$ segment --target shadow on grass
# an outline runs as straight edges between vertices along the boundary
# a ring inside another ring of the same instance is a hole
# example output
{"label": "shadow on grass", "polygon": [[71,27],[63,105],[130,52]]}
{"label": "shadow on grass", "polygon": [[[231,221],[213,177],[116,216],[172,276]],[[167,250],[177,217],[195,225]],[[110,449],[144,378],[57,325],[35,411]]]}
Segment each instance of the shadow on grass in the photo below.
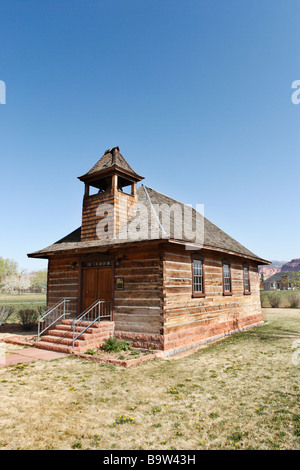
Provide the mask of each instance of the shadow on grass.
{"label": "shadow on grass", "polygon": [[255,327],[252,329],[242,333],[238,333],[237,336],[240,336],[241,339],[245,339],[249,338],[256,339],[262,341],[277,341],[278,339],[293,338],[299,338],[300,334],[297,330],[285,328],[278,326],[267,324],[260,327]]}

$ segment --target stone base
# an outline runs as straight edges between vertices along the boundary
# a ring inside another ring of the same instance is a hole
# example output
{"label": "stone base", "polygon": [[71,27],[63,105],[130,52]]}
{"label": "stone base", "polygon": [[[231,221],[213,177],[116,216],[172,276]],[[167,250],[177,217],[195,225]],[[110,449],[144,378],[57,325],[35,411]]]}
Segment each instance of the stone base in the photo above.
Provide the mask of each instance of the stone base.
{"label": "stone base", "polygon": [[260,325],[264,323],[262,314],[258,314],[250,317],[230,320],[218,323],[213,323],[195,328],[187,328],[164,335],[115,331],[115,336],[119,339],[129,341],[133,347],[144,349],[161,350],[164,357],[177,354],[197,348],[210,342],[215,341],[232,334],[243,331],[251,327]]}

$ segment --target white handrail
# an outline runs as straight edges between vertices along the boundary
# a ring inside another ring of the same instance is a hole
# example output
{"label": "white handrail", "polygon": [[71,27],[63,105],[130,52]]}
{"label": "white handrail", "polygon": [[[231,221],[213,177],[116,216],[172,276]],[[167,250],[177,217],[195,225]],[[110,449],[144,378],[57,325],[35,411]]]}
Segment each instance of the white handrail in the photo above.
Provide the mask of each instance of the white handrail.
{"label": "white handrail", "polygon": [[[102,318],[108,318],[111,322],[112,314],[112,300],[97,300],[80,315],[73,321],[73,347],[74,349],[76,339],[80,336],[97,321],[101,321]],[[83,328],[79,333],[79,328],[83,327]],[[107,306],[109,307],[108,314],[107,313]],[[82,326],[79,325],[82,324]]]}
{"label": "white handrail", "polygon": [[[66,304],[71,301],[69,300],[71,299],[62,299],[49,309],[42,315],[40,317],[38,321],[38,334],[37,341],[40,341],[40,336],[48,329],[53,325],[59,320],[70,314],[66,312]],[[41,322],[45,322],[46,318],[48,321],[49,317],[51,323],[47,322],[46,321],[47,325],[44,329],[41,330]],[[63,307],[63,310],[61,314],[61,311],[61,307]],[[51,315],[55,317],[52,319]]]}

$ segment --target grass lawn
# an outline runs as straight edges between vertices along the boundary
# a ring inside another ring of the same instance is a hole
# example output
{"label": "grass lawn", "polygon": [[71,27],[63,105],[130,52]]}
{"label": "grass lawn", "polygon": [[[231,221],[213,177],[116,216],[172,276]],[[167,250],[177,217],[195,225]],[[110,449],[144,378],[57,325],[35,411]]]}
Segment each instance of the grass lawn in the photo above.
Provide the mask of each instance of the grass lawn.
{"label": "grass lawn", "polygon": [[14,322],[18,321],[17,316],[17,312],[21,309],[32,308],[36,308],[40,306],[46,306],[46,294],[34,294],[30,293],[28,294],[18,294],[20,295],[12,294],[0,294],[0,308],[3,306],[10,307],[14,307],[15,311],[13,315],[9,318],[9,322]]}
{"label": "grass lawn", "polygon": [[128,369],[120,368],[70,356],[49,362],[41,361],[0,369],[0,448],[11,449],[143,449],[147,450],[246,449],[300,449],[300,384],[299,379],[300,365],[295,365],[292,360],[292,343],[300,337],[300,309],[264,309],[265,325],[226,338],[192,354],[174,359],[156,359]]}

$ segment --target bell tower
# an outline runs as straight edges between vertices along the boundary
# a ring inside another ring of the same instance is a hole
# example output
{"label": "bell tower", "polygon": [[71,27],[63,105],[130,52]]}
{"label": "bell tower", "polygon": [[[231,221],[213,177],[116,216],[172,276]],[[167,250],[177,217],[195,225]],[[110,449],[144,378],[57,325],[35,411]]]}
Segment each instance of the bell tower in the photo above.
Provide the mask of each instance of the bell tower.
{"label": "bell tower", "polygon": [[[137,203],[136,184],[144,178],[135,173],[121,154],[117,146],[106,151],[100,160],[85,174],[78,179],[85,183],[85,188],[83,200],[81,241],[98,240],[103,240],[115,237],[122,225],[128,221],[130,208]],[[90,194],[93,188],[94,194]]]}

